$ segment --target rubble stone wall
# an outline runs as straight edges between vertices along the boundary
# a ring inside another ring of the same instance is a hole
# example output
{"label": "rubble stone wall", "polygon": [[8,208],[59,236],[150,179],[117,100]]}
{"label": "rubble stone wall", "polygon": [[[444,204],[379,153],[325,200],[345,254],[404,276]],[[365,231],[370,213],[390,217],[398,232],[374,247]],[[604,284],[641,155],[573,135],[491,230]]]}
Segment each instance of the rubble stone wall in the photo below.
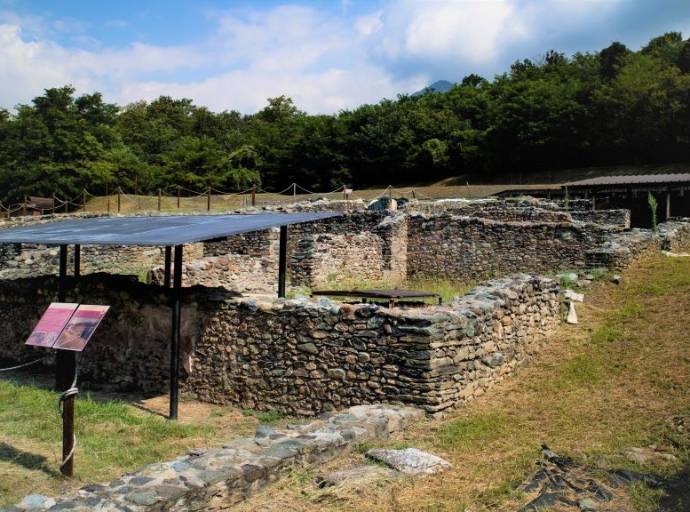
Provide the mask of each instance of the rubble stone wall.
{"label": "rubble stone wall", "polygon": [[570,212],[572,218],[576,221],[611,226],[616,228],[625,229],[629,229],[631,226],[631,217],[630,210],[624,209],[612,209],[610,210],[577,210]]}
{"label": "rubble stone wall", "polygon": [[594,225],[580,226],[570,223],[502,222],[485,219],[445,214],[435,216],[413,215],[408,220],[408,249],[407,264],[409,277],[431,278],[441,275],[457,280],[472,281],[519,272],[542,272],[550,270],[581,268],[586,266],[585,251],[602,243],[610,232]]}
{"label": "rubble stone wall", "polygon": [[352,405],[385,401],[397,401],[419,405],[430,412],[437,412],[481,394],[494,382],[509,374],[530,356],[559,320],[558,287],[556,281],[524,275],[491,282],[450,305],[416,309],[383,308],[375,305],[340,305],[327,301],[290,301],[258,304],[248,299],[228,303],[205,318],[197,346],[192,357],[192,371],[183,388],[197,399],[217,403],[229,403],[248,408],[280,410],[291,414],[310,415]]}
{"label": "rubble stone wall", "polygon": [[[81,246],[81,274],[87,274],[99,272],[114,272],[139,274],[144,273],[153,266],[163,264],[163,250],[157,247],[115,246]],[[30,244],[21,244],[21,246],[9,246],[15,248],[10,254],[0,255],[0,279],[12,279],[42,275],[53,275],[58,272],[59,258],[59,247]],[[71,245],[68,249],[68,268],[71,272],[73,258],[73,249]],[[194,258],[197,254],[191,249],[185,257]]]}
{"label": "rubble stone wall", "polygon": [[[189,287],[199,285],[210,287],[221,287],[241,293],[277,293],[278,273],[278,256],[255,256],[229,253],[222,256],[214,256],[192,259],[187,263],[183,263],[182,274],[182,287]],[[162,285],[164,281],[164,269],[161,265],[153,269],[150,274],[150,283]]]}
{"label": "rubble stone wall", "polygon": [[[291,414],[311,415],[346,406],[392,401],[418,405],[434,413],[476,396],[526,360],[559,319],[558,286],[554,281],[523,274],[510,279],[496,280],[449,305],[407,309],[382,307],[370,304],[351,305],[304,299],[259,303],[254,299],[240,298],[223,289],[197,287],[184,290],[182,314],[182,342],[183,392],[202,400],[264,410],[280,410]],[[161,392],[166,389],[169,367],[170,307],[162,289],[123,277],[96,274],[81,278],[76,289],[70,279],[67,299],[112,306],[108,315],[80,357],[80,379],[88,386]],[[0,281],[0,359],[21,362],[35,358],[37,353],[51,355],[51,351],[23,346],[36,321],[55,296],[57,280],[51,277]]]}
{"label": "rubble stone wall", "polygon": [[664,238],[662,249],[677,253],[686,253],[690,252],[690,218],[677,218],[670,221],[659,225],[659,231]]}
{"label": "rubble stone wall", "polygon": [[[167,297],[159,287],[146,285],[126,276],[111,276],[104,273],[80,277],[77,288],[72,278],[68,278],[67,301],[109,305],[110,309],[103,322],[80,356],[80,380],[103,387],[121,390],[136,389],[148,392],[159,392],[165,390],[169,369],[169,346],[171,314]],[[51,358],[53,351],[49,349],[26,347],[25,342],[37,321],[51,302],[56,300],[57,277],[37,277],[26,279],[0,280],[0,360],[23,362],[45,355]],[[183,308],[181,344],[184,362],[187,367],[191,349],[197,341],[199,320],[198,305],[195,299],[188,300]]]}

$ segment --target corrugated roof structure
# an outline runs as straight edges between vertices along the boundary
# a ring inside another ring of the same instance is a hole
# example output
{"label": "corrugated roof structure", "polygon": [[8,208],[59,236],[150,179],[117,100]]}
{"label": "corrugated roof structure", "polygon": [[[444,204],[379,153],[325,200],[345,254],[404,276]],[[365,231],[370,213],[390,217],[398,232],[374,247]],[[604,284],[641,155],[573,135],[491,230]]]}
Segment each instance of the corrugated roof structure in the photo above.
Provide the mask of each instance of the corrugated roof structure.
{"label": "corrugated roof structure", "polygon": [[638,175],[616,176],[605,176],[567,183],[562,186],[571,187],[582,187],[605,186],[617,185],[621,186],[630,185],[646,185],[644,184],[656,185],[670,183],[677,183],[690,182],[690,173],[675,173],[671,174],[660,174]]}
{"label": "corrugated roof structure", "polygon": [[68,244],[91,245],[170,246],[202,241],[271,228],[325,219],[340,215],[334,212],[300,212],[296,213],[275,213],[212,215],[145,216],[133,217],[107,217],[72,219],[0,230],[0,243],[31,243],[51,245],[64,245]]}

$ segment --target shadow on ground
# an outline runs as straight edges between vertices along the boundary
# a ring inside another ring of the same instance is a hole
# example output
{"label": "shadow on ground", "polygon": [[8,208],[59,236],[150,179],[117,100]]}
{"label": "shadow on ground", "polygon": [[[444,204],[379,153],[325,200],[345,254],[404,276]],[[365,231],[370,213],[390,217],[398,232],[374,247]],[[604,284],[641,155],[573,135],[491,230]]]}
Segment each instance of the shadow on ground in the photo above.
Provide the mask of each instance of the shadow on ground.
{"label": "shadow on ground", "polygon": [[47,460],[44,456],[20,450],[4,442],[0,442],[0,461],[4,461],[19,465],[31,470],[39,470],[51,476],[56,477],[60,476],[60,473],[56,471],[47,464]]}
{"label": "shadow on ground", "polygon": [[660,501],[660,511],[667,512],[686,511],[690,510],[690,462],[686,464],[680,473],[671,479],[666,480],[661,483],[660,488],[665,492],[665,496]]}

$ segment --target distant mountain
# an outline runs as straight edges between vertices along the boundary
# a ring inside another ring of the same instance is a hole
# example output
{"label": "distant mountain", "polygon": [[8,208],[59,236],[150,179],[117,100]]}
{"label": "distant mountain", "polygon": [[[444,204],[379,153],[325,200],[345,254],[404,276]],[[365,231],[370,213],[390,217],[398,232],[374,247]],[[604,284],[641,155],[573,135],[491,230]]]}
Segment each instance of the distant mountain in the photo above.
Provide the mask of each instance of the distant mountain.
{"label": "distant mountain", "polygon": [[422,95],[428,93],[444,93],[449,91],[455,84],[446,80],[440,80],[435,82],[423,89],[419,91],[415,92],[410,95],[414,97]]}

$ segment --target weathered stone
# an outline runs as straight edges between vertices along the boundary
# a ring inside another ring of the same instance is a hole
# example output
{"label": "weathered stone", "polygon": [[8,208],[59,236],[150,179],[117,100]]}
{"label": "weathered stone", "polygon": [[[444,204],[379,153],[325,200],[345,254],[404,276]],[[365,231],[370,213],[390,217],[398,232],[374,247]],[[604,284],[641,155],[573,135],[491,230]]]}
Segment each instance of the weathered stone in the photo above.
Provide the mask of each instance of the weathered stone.
{"label": "weathered stone", "polygon": [[372,449],[367,452],[367,457],[382,462],[395,469],[403,473],[412,475],[425,474],[431,474],[439,472],[449,468],[451,464],[438,456],[413,448],[402,449],[404,450],[380,449]]}
{"label": "weathered stone", "polygon": [[303,352],[313,354],[318,354],[319,351],[314,343],[304,343],[296,346],[297,350],[301,352]]}

